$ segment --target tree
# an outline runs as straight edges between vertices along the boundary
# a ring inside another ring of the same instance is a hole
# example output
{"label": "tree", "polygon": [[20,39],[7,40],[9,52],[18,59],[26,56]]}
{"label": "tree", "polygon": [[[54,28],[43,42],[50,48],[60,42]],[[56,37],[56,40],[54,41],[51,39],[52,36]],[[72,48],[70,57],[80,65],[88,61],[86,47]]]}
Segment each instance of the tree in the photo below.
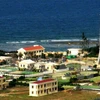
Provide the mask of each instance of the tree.
{"label": "tree", "polygon": [[42,56],[40,57],[45,59],[46,57],[47,56],[43,53],[40,55]]}
{"label": "tree", "polygon": [[82,36],[82,48],[85,49],[89,48],[89,41],[85,35],[83,31]]}
{"label": "tree", "polygon": [[23,55],[22,53],[19,53],[18,56],[20,60],[21,60],[21,59]]}
{"label": "tree", "polygon": [[96,63],[94,66],[93,64],[93,68],[95,68],[96,70],[97,66]]}
{"label": "tree", "polygon": [[16,79],[14,79],[9,83],[9,87],[12,87],[16,86],[16,81],[17,83]]}

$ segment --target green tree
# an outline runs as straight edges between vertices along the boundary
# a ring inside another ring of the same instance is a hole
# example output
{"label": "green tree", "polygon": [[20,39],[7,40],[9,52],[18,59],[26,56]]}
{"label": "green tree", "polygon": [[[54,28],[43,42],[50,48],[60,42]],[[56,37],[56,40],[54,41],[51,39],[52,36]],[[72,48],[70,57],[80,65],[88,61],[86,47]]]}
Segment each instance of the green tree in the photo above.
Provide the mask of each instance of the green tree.
{"label": "green tree", "polygon": [[20,60],[21,60],[21,59],[23,55],[22,53],[19,53],[18,56]]}
{"label": "green tree", "polygon": [[42,56],[40,57],[45,59],[46,57],[47,56],[43,53],[40,55]]}

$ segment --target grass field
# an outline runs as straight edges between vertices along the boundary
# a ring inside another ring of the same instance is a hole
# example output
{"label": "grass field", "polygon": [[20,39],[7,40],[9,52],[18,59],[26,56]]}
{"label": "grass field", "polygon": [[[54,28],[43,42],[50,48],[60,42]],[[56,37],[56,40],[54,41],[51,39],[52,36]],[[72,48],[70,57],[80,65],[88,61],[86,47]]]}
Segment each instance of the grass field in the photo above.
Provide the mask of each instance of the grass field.
{"label": "grass field", "polygon": [[100,82],[100,76],[96,76],[98,77],[91,78],[90,80],[96,83],[99,82]]}
{"label": "grass field", "polygon": [[29,91],[28,87],[23,87],[25,86],[17,87],[19,86],[12,88],[6,90],[0,91],[0,100],[95,100],[95,98],[100,98],[100,97],[99,93],[98,95],[96,91],[89,91],[81,90],[83,91],[68,90],[60,91],[57,93],[52,94],[44,96],[38,97],[30,97],[29,95]]}

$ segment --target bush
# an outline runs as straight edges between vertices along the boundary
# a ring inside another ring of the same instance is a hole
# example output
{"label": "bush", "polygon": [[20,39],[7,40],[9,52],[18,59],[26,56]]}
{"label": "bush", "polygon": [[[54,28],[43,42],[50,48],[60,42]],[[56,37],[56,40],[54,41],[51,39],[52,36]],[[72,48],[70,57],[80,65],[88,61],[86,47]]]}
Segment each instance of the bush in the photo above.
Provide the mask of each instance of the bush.
{"label": "bush", "polygon": [[9,82],[9,87],[13,87],[17,85],[16,84],[17,80],[15,79],[12,80],[14,81]]}
{"label": "bush", "polygon": [[25,78],[25,76],[21,76],[17,79],[20,80],[24,80]]}
{"label": "bush", "polygon": [[21,80],[21,82],[17,82],[16,85],[25,86],[29,86],[29,84],[25,82],[24,84]]}

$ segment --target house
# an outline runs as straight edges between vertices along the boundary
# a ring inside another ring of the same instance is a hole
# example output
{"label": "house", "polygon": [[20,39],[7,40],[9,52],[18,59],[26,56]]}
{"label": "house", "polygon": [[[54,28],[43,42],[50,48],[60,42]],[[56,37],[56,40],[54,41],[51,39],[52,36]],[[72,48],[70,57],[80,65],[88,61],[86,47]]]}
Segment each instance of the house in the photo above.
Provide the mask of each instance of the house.
{"label": "house", "polygon": [[58,64],[53,62],[46,62],[45,65],[45,69],[49,71],[51,71],[55,69],[56,67],[57,65],[58,67]]}
{"label": "house", "polygon": [[41,80],[34,82],[29,83],[29,95],[32,96],[41,96],[50,94],[58,92],[58,83],[56,79],[50,79],[52,78],[49,79]]}
{"label": "house", "polygon": [[21,69],[29,69],[27,70],[31,69],[30,70],[34,67],[35,62],[29,59],[25,60],[23,60],[19,62],[18,67]]}
{"label": "house", "polygon": [[45,71],[45,63],[43,62],[37,62],[34,64],[34,68],[40,71],[40,72]]}
{"label": "house", "polygon": [[4,62],[4,61],[8,64],[12,62],[12,57],[8,56],[0,56],[0,62]]}
{"label": "house", "polygon": [[28,58],[36,56],[38,56],[38,57],[42,55],[43,52],[44,54],[45,48],[43,46],[39,45],[32,45],[34,46],[24,47],[26,48],[21,48],[17,50],[18,52],[19,60],[20,58],[23,59]]}
{"label": "house", "polygon": [[6,81],[6,77],[0,76],[0,90],[2,90],[8,87],[9,86],[9,82]]}
{"label": "house", "polygon": [[71,49],[67,49],[68,53],[68,55],[72,55],[77,56],[82,53],[82,49],[78,48],[69,48]]}

